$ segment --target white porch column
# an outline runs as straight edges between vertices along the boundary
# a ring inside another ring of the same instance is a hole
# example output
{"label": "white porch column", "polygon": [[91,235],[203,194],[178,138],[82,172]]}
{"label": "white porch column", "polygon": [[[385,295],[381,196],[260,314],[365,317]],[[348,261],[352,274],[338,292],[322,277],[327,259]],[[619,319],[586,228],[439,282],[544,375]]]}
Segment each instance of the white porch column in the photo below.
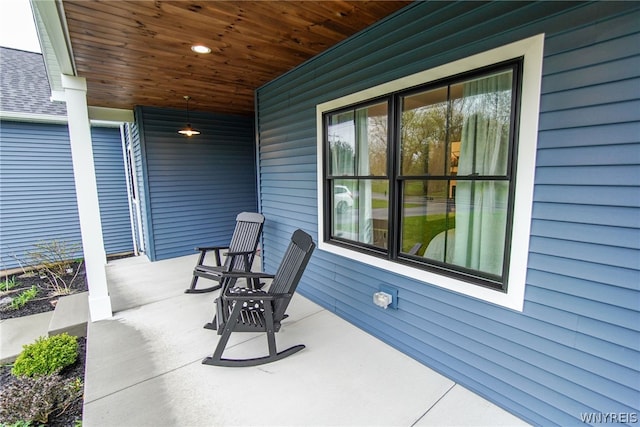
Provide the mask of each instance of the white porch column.
{"label": "white porch column", "polygon": [[110,318],[112,314],[111,302],[109,297],[105,270],[106,260],[99,207],[97,187],[88,110],[86,99],[86,79],[62,74],[62,83],[64,90],[67,113],[78,208],[89,294],[89,305],[91,321],[95,321]]}

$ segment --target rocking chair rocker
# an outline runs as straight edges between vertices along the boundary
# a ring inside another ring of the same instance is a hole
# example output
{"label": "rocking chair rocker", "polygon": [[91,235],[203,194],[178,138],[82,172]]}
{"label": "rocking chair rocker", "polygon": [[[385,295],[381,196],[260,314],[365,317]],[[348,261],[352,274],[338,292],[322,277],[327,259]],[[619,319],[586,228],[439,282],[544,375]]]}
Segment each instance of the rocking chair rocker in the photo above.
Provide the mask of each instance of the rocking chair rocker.
{"label": "rocking chair rocker", "polygon": [[[280,330],[282,320],[286,318],[286,310],[315,247],[312,237],[301,230],[297,230],[293,233],[289,246],[275,275],[247,272],[232,272],[224,273],[225,278],[246,278],[248,283],[250,279],[273,278],[268,291],[263,290],[235,287],[226,288],[216,300],[216,314],[213,322],[206,324],[204,328],[215,329],[221,336],[213,355],[204,359],[203,364],[219,366],[254,366],[280,360],[303,349],[305,345],[297,345],[280,352],[276,348],[275,333]],[[265,332],[267,336],[269,356],[247,359],[229,359],[221,358],[232,332]]]}

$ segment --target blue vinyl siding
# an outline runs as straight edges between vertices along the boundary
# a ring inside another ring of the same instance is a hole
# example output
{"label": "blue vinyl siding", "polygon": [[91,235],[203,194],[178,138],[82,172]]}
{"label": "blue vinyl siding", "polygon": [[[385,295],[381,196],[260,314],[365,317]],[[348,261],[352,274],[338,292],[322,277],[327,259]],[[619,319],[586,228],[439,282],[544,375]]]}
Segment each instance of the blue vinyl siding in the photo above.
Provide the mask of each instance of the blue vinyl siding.
{"label": "blue vinyl siding", "polygon": [[[13,269],[29,263],[28,252],[34,249],[33,245],[40,242],[54,240],[65,241],[70,244],[80,244],[81,240],[68,130],[67,126],[61,124],[29,123],[1,121],[0,159],[0,244],[1,260],[0,269]],[[132,251],[127,197],[122,160],[122,153],[119,130],[112,128],[92,128],[92,134],[106,254]]]}
{"label": "blue vinyl siding", "polygon": [[[637,3],[417,2],[257,90],[257,127],[259,139],[260,204],[265,217],[263,262],[266,271],[274,271],[286,246],[288,234],[300,227],[317,237],[316,104],[543,32],[545,39],[538,149],[527,285],[522,314],[316,250],[299,288],[300,292],[375,336],[536,425],[578,425],[583,412],[640,412],[640,107],[640,69],[639,36],[640,8]],[[399,311],[380,310],[371,303],[371,296],[381,282],[399,287]]]}
{"label": "blue vinyl siding", "polygon": [[70,244],[80,244],[81,240],[68,130],[67,125],[24,123],[1,121],[0,160],[0,244],[2,269],[9,269],[29,265],[29,253],[36,243],[54,240],[64,241]]}
{"label": "blue vinyl siding", "polygon": [[103,232],[104,243],[107,254],[128,253],[133,252],[133,245],[126,179],[120,130],[116,128],[92,128],[92,139],[100,208],[100,213]]}
{"label": "blue vinyl siding", "polygon": [[184,111],[139,107],[136,111],[137,122],[140,129],[141,164],[145,191],[143,198],[145,207],[143,216],[147,225],[148,253],[150,259],[156,260],[191,254],[196,245],[227,245],[233,231],[237,214],[243,211],[257,211],[254,132],[252,119],[247,117],[207,114],[192,112],[191,117],[192,124],[201,131],[201,135],[188,138],[178,134],[177,130],[184,126],[185,115]]}

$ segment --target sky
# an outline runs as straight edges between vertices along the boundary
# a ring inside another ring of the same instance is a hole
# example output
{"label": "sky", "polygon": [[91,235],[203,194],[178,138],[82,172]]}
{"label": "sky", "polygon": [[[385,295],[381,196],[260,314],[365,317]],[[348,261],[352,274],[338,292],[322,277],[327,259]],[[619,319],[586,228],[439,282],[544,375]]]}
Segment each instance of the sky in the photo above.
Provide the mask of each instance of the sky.
{"label": "sky", "polygon": [[0,46],[8,47],[16,49],[34,52],[41,52],[36,32],[30,4],[28,0],[0,0]]}

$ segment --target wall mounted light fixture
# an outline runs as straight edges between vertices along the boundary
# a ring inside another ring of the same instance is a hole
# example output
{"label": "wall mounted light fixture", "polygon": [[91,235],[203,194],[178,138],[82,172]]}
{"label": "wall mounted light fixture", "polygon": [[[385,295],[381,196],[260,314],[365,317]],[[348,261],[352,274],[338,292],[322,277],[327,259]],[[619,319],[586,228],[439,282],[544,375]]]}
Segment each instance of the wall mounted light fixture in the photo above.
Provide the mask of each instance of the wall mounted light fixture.
{"label": "wall mounted light fixture", "polygon": [[179,133],[188,137],[190,137],[194,135],[198,135],[201,133],[199,130],[195,129],[191,126],[189,114],[189,100],[192,99],[188,96],[184,96],[185,101],[186,99],[187,109],[187,123],[186,127],[179,130],[178,133]]}

